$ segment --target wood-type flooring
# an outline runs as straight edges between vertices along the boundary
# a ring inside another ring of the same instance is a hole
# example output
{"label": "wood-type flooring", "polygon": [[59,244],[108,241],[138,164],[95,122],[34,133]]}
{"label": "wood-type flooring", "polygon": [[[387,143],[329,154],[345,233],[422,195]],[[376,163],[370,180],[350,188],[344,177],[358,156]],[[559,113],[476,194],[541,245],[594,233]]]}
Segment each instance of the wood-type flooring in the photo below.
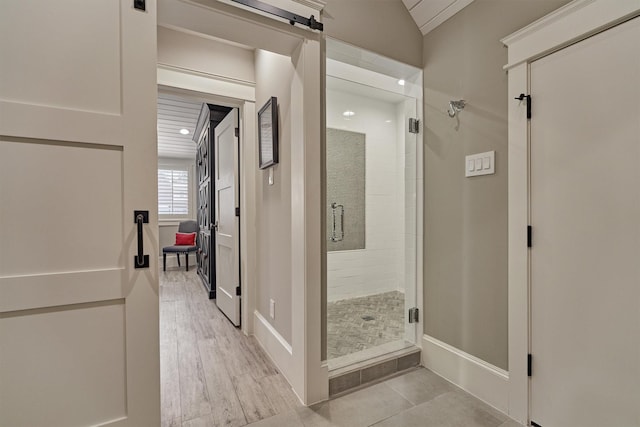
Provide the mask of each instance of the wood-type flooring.
{"label": "wood-type flooring", "polygon": [[171,270],[160,273],[160,322],[162,427],[208,427],[217,426],[240,427],[300,407],[301,404],[282,375],[278,371],[253,337],[248,337],[239,329],[235,328],[216,306],[214,300],[209,300],[195,271]]}

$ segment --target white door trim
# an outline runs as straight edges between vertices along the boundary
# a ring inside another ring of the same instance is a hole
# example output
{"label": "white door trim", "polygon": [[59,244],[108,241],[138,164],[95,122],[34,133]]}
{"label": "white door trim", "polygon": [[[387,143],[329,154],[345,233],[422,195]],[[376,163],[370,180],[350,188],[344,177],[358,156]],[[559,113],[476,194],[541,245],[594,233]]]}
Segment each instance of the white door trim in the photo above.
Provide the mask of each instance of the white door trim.
{"label": "white door trim", "polygon": [[576,0],[501,40],[508,48],[508,63],[504,68],[509,71],[508,92],[508,165],[508,233],[509,237],[508,268],[509,298],[508,302],[509,342],[509,396],[508,415],[521,423],[527,424],[529,416],[529,383],[527,373],[527,355],[529,351],[529,274],[530,270],[529,253],[527,247],[526,228],[529,223],[529,126],[526,116],[526,107],[514,99],[522,93],[529,94],[529,64],[533,61],[627,20],[640,15],[640,0]]}
{"label": "white door trim", "polygon": [[[256,253],[251,249],[256,247],[255,236],[255,207],[253,203],[255,199],[255,149],[255,126],[253,118],[255,114],[255,88],[242,83],[233,83],[224,78],[217,79],[215,75],[200,75],[198,79],[192,79],[193,74],[179,69],[166,69],[162,64],[158,64],[158,87],[161,91],[174,93],[185,97],[239,108],[239,126],[241,130],[240,167],[241,174],[240,185],[240,252],[241,266],[240,277],[242,298],[241,303],[241,329],[245,334],[250,335],[254,333],[252,314],[255,310],[255,277]],[[228,83],[220,94],[220,82]]]}

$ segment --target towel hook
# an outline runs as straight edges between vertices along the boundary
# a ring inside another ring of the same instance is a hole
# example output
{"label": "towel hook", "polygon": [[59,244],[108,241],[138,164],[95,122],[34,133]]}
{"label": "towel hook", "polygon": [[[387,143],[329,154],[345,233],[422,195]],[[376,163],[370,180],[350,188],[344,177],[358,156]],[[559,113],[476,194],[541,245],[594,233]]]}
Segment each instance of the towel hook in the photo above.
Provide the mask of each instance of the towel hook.
{"label": "towel hook", "polygon": [[459,112],[464,109],[466,105],[466,101],[464,100],[451,100],[449,103],[449,108],[447,111],[449,117],[454,118],[457,114]]}

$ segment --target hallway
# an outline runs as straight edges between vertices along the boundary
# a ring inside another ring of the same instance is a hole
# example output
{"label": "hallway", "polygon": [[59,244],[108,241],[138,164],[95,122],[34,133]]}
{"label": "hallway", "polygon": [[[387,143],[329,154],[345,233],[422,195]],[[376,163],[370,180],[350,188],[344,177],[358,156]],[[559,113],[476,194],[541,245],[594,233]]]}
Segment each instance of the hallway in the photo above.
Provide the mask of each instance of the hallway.
{"label": "hallway", "polygon": [[217,308],[214,300],[209,300],[195,271],[172,270],[160,274],[160,322],[162,427],[184,427],[219,426],[240,427],[286,411],[301,405],[284,378],[276,369],[253,337],[247,337],[232,325]]}
{"label": "hallway", "polygon": [[206,298],[205,290],[194,271],[171,270],[160,274],[160,287],[162,427],[240,427],[250,424],[256,427],[361,427],[374,426],[386,427],[439,426],[518,427],[517,423],[424,368],[413,369],[399,376],[311,407],[303,407],[284,378],[278,371],[253,337],[247,337],[232,325],[217,308],[214,301]]}

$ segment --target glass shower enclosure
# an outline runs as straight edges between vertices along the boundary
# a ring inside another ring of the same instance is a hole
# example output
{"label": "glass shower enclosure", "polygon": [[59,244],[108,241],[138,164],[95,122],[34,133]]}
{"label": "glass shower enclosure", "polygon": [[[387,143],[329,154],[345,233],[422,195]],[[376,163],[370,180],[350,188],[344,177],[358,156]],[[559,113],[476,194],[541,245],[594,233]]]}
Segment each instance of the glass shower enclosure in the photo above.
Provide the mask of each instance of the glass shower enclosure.
{"label": "glass shower enclosure", "polygon": [[422,72],[418,69],[334,40],[327,39],[326,121],[326,191],[327,323],[326,344],[328,365],[331,370],[414,346],[417,340],[415,323],[409,323],[409,310],[417,305],[417,232],[418,142],[417,134],[410,131],[409,120],[419,118],[422,89]]}

